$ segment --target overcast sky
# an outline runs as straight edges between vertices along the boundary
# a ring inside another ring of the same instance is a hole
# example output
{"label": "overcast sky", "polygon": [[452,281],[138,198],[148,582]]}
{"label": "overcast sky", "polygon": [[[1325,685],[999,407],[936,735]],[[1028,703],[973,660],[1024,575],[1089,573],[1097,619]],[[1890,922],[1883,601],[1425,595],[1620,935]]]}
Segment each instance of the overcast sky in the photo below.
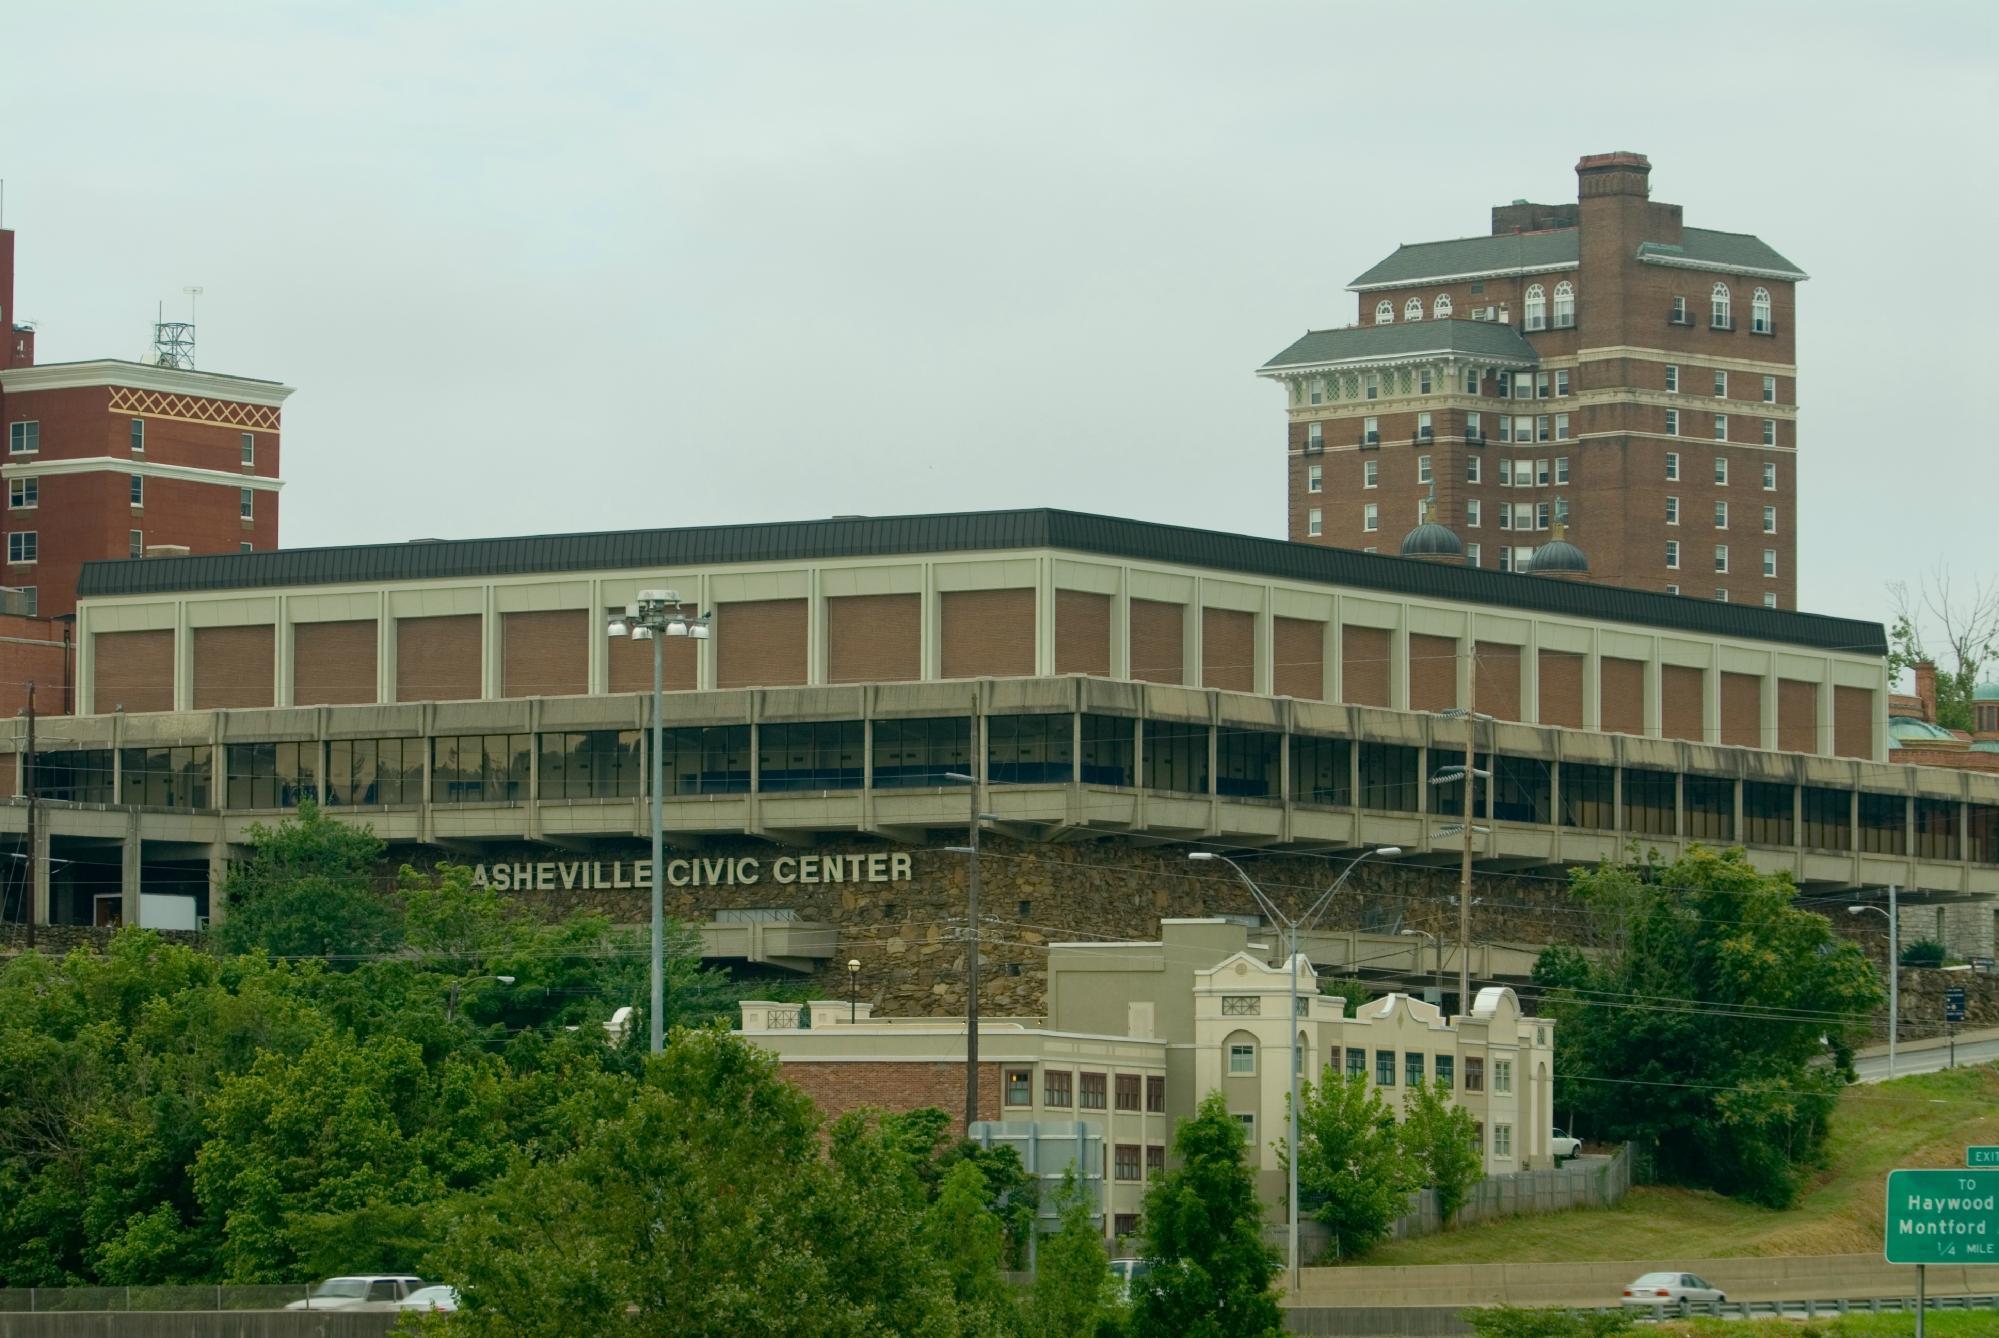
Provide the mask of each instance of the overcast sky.
{"label": "overcast sky", "polygon": [[6,225],[18,231],[18,314],[39,324],[42,361],[144,354],[156,301],[201,285],[199,366],[297,385],[285,412],[286,546],[1048,504],[1281,536],[1285,503],[1281,393],[1251,370],[1305,329],[1354,319],[1346,282],[1400,242],[1482,233],[1494,202],[1573,200],[1578,155],[1617,148],[1650,155],[1654,197],[1684,205],[1689,224],[1758,233],[1813,276],[1799,294],[1801,605],[1817,611],[1883,617],[1883,582],[1942,562],[1969,576],[1999,568],[1984,493],[1993,424],[1974,410],[1994,366],[1992,286],[1978,277],[1993,230],[1994,4],[1467,5],[967,3],[421,4],[62,0],[0,15]]}

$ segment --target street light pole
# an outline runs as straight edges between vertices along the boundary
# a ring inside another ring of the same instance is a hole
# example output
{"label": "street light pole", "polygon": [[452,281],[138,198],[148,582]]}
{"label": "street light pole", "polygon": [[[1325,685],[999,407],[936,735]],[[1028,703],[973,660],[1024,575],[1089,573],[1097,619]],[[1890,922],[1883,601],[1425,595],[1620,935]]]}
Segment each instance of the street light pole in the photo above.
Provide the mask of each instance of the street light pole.
{"label": "street light pole", "polygon": [[1330,903],[1335,893],[1367,857],[1376,854],[1390,859],[1402,853],[1399,847],[1387,846],[1366,850],[1352,859],[1336,880],[1297,918],[1286,916],[1233,858],[1210,851],[1188,852],[1190,861],[1218,861],[1227,865],[1250,891],[1258,907],[1284,929],[1290,972],[1290,1011],[1287,1045],[1290,1052],[1290,1094],[1287,1142],[1288,1184],[1288,1268],[1293,1295],[1299,1288],[1299,1244],[1298,1165],[1300,1140],[1301,1058],[1298,1036],[1301,1017],[1299,986],[1299,936]]}
{"label": "street light pole", "polygon": [[857,959],[849,959],[846,965],[850,980],[850,1025],[857,1022],[857,995],[858,973],[862,963]]}
{"label": "street light pole", "polygon": [[1464,719],[1467,726],[1464,759],[1461,767],[1446,767],[1431,778],[1431,784],[1444,784],[1461,779],[1464,785],[1461,854],[1458,898],[1460,966],[1460,1015],[1468,1016],[1472,1007],[1470,958],[1473,852],[1475,836],[1479,830],[1474,823],[1474,794],[1477,780],[1491,780],[1491,771],[1476,768],[1476,739],[1478,722],[1493,720],[1492,716],[1479,714],[1475,708],[1477,662],[1473,656],[1467,680],[1467,707],[1448,709],[1441,713],[1445,718]]}
{"label": "street light pole", "polygon": [[1887,972],[1888,976],[1890,1019],[1888,1045],[1888,1067],[1891,1080],[1897,1075],[1897,1056],[1899,1025],[1899,968],[1900,964],[1899,943],[1898,885],[1890,884],[1888,888],[1889,907],[1885,911],[1879,906],[1856,904],[1848,906],[1848,913],[1855,916],[1868,912],[1883,914],[1888,921],[1889,939]]}
{"label": "street light pole", "polygon": [[1441,941],[1437,935],[1421,929],[1406,928],[1399,931],[1403,936],[1420,936],[1430,941],[1434,951],[1432,978],[1432,990],[1440,995],[1438,1001],[1441,1012],[1442,995],[1441,990],[1441,978],[1442,960]]}
{"label": "street light pole", "polygon": [[709,639],[711,614],[694,614],[675,589],[639,590],[636,600],[628,604],[622,614],[612,614],[607,624],[608,636],[653,641],[651,756],[650,760],[651,912],[649,1047],[652,1054],[663,1052],[664,1020],[663,933],[663,637],[685,637],[696,641]]}

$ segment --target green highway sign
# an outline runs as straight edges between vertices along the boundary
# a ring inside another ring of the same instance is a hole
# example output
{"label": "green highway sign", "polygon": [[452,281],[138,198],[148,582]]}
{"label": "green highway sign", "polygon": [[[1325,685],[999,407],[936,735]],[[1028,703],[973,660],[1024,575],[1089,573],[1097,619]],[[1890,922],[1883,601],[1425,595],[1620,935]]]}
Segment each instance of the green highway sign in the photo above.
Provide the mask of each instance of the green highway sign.
{"label": "green highway sign", "polygon": [[1884,1256],[1890,1264],[1999,1264],[1999,1169],[1934,1170],[1892,1170],[1887,1177]]}
{"label": "green highway sign", "polygon": [[1971,1168],[1999,1168],[1999,1146],[1973,1146],[1967,1148],[1966,1165]]}

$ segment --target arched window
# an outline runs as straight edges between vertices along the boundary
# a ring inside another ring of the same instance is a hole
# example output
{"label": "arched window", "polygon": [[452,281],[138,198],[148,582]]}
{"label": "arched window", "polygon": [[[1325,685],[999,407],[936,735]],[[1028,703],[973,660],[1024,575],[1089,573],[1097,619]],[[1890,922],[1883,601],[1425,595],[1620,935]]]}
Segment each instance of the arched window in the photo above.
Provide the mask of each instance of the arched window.
{"label": "arched window", "polygon": [[1546,299],[1544,287],[1538,283],[1528,287],[1524,296],[1524,329],[1531,331],[1546,329]]}
{"label": "arched window", "polygon": [[1731,329],[1731,296],[1729,288],[1725,283],[1717,282],[1713,287],[1711,295],[1711,324],[1714,329]]}
{"label": "arched window", "polygon": [[1404,318],[1408,321],[1420,321],[1423,317],[1423,305],[1420,298],[1412,297],[1405,303]]}
{"label": "arched window", "polygon": [[1553,323],[1556,328],[1571,328],[1575,322],[1575,305],[1574,290],[1571,283],[1564,281],[1557,284],[1554,292],[1553,313]]}
{"label": "arched window", "polygon": [[1432,312],[1434,319],[1446,319],[1451,317],[1453,308],[1449,293],[1440,293],[1434,299]]}
{"label": "arched window", "polygon": [[1392,303],[1387,300],[1381,300],[1375,310],[1375,324],[1388,324],[1393,322],[1394,312]]}
{"label": "arched window", "polygon": [[1771,307],[1771,298],[1767,289],[1759,287],[1754,290],[1752,301],[1752,332],[1768,334],[1772,332]]}

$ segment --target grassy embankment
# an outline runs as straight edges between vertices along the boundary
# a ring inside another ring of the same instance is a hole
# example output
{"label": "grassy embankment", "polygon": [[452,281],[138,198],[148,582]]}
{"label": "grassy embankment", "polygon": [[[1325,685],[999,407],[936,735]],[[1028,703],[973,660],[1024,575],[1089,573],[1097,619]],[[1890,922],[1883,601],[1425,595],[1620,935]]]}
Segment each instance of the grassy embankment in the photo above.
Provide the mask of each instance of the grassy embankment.
{"label": "grassy embankment", "polygon": [[[1617,1208],[1516,1217],[1380,1247],[1356,1264],[1396,1265],[1869,1253],[1882,1249],[1884,1176],[1895,1167],[1961,1167],[1968,1144],[1999,1144],[1999,1067],[1984,1066],[1852,1087],[1845,1092],[1834,1120],[1825,1165],[1790,1211],[1770,1211],[1711,1193],[1637,1185]],[[1985,1332],[1999,1332],[1999,1321],[1987,1315]],[[1747,1338],[1739,1324],[1729,1332]]]}
{"label": "grassy embankment", "polygon": [[[1880,1314],[1804,1320],[1721,1320],[1675,1321],[1635,1328],[1632,1333],[1649,1338],[1914,1338],[1914,1314]],[[1990,1312],[1934,1312],[1926,1316],[1926,1338],[1991,1338],[1999,1323]]]}

